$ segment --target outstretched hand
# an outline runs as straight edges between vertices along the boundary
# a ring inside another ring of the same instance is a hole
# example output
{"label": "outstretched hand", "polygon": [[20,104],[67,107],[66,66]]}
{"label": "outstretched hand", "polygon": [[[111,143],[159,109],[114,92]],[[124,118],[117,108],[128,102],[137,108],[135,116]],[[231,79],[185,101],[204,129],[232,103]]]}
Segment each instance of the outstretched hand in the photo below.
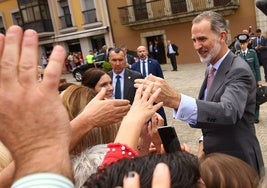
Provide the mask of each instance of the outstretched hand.
{"label": "outstretched hand", "polygon": [[[65,56],[65,50],[59,46],[55,47],[49,59],[49,63],[44,73],[44,77],[42,82],[37,81],[38,43],[38,36],[36,32],[32,30],[27,30],[23,33],[22,29],[17,26],[12,26],[7,31],[6,36],[0,34],[0,107],[0,140],[7,146],[16,162],[16,170],[15,179],[16,179],[28,174],[47,171],[64,175],[71,179],[71,167],[68,154],[68,150],[70,139],[70,128],[68,115],[64,107],[58,94],[58,85]],[[50,159],[50,163],[46,162]]]}
{"label": "outstretched hand", "polygon": [[125,144],[130,147],[136,150],[137,150],[138,140],[142,130],[143,126],[147,126],[147,123],[159,108],[162,107],[163,103],[161,102],[155,105],[155,101],[161,90],[159,89],[154,92],[151,95],[153,84],[151,84],[144,90],[146,91],[142,92],[143,88],[142,86],[137,89],[136,92],[135,96],[134,101],[129,111],[125,117],[124,117],[114,142],[117,143]]}
{"label": "outstretched hand", "polygon": [[168,107],[177,109],[179,106],[180,101],[181,99],[181,95],[174,90],[165,80],[159,77],[157,77],[155,76],[151,74],[144,79],[136,79],[135,82],[134,86],[137,88],[141,87],[142,86],[144,90],[152,83],[153,83],[153,87],[151,91],[151,93],[154,93],[157,89],[161,88],[161,91],[157,98],[155,102],[163,102],[163,105]]}
{"label": "outstretched hand", "polygon": [[110,99],[105,99],[106,88],[102,88],[100,92],[91,100],[80,115],[83,116],[84,122],[86,124],[91,124],[95,127],[109,126],[110,125],[118,122],[122,120],[122,118],[126,115],[130,108],[130,103],[128,100]]}

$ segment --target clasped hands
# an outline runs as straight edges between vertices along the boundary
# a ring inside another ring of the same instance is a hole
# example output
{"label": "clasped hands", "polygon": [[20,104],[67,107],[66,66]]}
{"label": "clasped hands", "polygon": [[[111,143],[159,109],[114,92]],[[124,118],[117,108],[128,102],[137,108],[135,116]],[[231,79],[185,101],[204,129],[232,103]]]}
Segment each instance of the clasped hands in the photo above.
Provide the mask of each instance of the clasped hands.
{"label": "clasped hands", "polygon": [[162,102],[163,102],[163,105],[174,109],[178,109],[181,99],[181,94],[177,92],[163,79],[155,76],[151,74],[144,79],[136,79],[134,85],[136,88],[143,87],[143,92],[152,82],[153,84],[152,93],[153,93],[159,88],[161,88],[161,91],[158,96],[156,100],[157,103]]}

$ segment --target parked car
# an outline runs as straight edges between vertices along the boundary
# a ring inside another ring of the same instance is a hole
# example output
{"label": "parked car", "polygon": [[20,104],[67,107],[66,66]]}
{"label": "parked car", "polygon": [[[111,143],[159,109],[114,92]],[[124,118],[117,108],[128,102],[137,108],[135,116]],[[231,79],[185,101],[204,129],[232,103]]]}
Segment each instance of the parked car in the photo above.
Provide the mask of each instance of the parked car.
{"label": "parked car", "polygon": [[[80,82],[82,80],[82,76],[86,70],[95,67],[87,63],[86,64],[80,65],[74,68],[74,70],[72,72],[73,76],[76,80],[76,81]],[[102,68],[102,65],[105,61],[105,54],[103,53],[101,54],[100,54],[95,57],[95,61],[97,68]]]}

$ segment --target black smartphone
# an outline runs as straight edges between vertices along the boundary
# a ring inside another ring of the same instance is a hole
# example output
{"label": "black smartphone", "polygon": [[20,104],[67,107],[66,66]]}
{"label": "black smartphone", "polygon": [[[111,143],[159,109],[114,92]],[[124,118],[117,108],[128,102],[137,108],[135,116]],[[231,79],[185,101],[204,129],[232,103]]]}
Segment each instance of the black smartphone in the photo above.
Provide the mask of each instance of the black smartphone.
{"label": "black smartphone", "polygon": [[166,153],[170,153],[178,151],[181,151],[181,148],[179,140],[174,127],[172,126],[163,126],[158,128],[158,132],[161,138],[164,148],[166,152]]}

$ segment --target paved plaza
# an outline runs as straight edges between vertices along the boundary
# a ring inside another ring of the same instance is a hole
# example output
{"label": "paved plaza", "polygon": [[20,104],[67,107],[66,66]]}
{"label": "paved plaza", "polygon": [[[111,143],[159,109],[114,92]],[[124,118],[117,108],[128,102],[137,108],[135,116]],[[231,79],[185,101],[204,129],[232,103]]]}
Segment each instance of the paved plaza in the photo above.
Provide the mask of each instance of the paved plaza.
{"label": "paved plaza", "polygon": [[[171,72],[171,65],[169,64],[162,65],[162,67],[165,78],[168,82],[175,90],[187,95],[194,97],[197,97],[202,82],[204,78],[204,73],[206,65],[202,63],[196,63],[192,64],[188,64],[178,65],[178,72]],[[173,110],[165,107],[166,115],[168,119],[168,124],[174,126],[179,137],[181,143],[185,143],[191,147],[193,153],[196,154],[198,146],[198,139],[201,135],[200,129],[195,129],[191,128],[188,124],[172,118]],[[261,147],[265,164],[267,164],[267,115],[266,117],[267,111],[267,103],[261,105],[260,113],[259,124],[256,124],[256,128],[257,136],[259,140]],[[75,82],[75,80],[71,74],[66,74],[61,77],[67,78],[68,82]],[[264,77],[262,66],[261,68],[262,78]],[[265,82],[264,85],[267,85]]]}

